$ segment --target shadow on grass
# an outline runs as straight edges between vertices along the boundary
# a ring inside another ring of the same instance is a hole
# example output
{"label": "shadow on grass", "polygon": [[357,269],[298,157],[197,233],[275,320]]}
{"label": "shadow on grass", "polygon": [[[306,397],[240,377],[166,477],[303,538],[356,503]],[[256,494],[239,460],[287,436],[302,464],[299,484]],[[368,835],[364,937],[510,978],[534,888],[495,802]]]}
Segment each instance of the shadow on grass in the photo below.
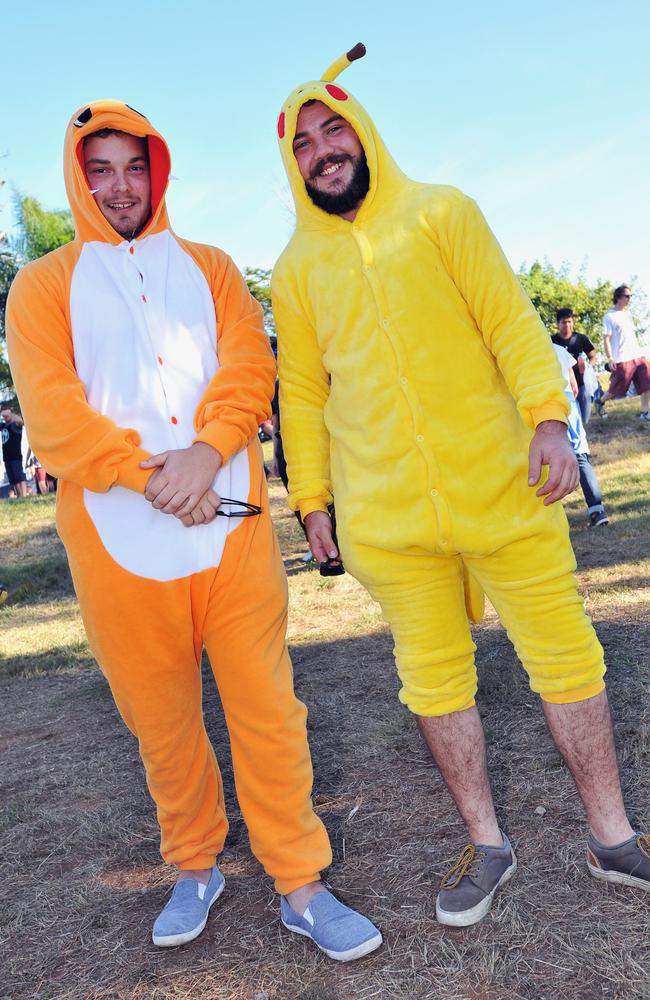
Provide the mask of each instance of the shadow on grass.
{"label": "shadow on grass", "polygon": [[72,595],[74,591],[66,557],[63,551],[61,554],[33,560],[26,560],[2,568],[2,582],[9,591],[8,605],[16,605],[54,599]]}
{"label": "shadow on grass", "polygon": [[89,653],[86,640],[75,643],[53,647],[37,653],[23,654],[16,656],[5,656],[0,662],[0,678],[19,677],[37,677],[49,674],[91,667],[95,661]]}

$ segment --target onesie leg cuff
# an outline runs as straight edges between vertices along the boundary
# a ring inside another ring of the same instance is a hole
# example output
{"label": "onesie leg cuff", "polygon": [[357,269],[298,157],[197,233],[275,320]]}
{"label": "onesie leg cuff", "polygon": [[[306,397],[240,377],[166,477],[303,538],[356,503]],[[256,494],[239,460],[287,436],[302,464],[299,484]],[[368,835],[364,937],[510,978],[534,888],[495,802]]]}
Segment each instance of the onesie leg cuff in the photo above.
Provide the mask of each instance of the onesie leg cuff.
{"label": "onesie leg cuff", "polygon": [[458,700],[443,702],[438,701],[435,705],[424,703],[411,704],[407,703],[407,706],[412,713],[420,717],[428,718],[445,716],[475,707],[476,703],[474,697],[469,700],[460,702]]}
{"label": "onesie leg cuff", "polygon": [[540,695],[543,701],[553,704],[569,704],[587,700],[596,696],[605,690],[605,684],[602,679],[587,686],[568,691],[549,693],[543,693]]}
{"label": "onesie leg cuff", "polygon": [[285,896],[289,893],[299,888],[312,882],[318,881],[322,878],[320,872],[315,872],[314,874],[306,876],[305,875],[291,879],[276,878],[274,881],[275,888],[279,895]]}
{"label": "onesie leg cuff", "polygon": [[199,854],[189,859],[185,860],[177,865],[181,871],[192,870],[210,869],[214,867],[216,863],[216,855],[213,853]]}

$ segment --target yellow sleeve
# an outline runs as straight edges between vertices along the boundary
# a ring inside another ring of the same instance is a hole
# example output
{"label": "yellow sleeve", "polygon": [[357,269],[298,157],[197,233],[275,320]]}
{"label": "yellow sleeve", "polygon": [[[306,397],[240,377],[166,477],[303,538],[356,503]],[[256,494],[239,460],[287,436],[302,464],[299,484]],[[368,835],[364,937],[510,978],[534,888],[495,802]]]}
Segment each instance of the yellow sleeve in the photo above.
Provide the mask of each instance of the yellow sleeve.
{"label": "yellow sleeve", "polygon": [[303,517],[316,510],[326,511],[333,498],[330,475],[330,446],[329,435],[324,420],[324,407],[329,397],[330,381],[324,366],[314,327],[301,311],[296,293],[291,291],[285,279],[274,272],[272,288],[273,309],[278,337],[278,363],[279,367],[281,432],[289,479],[289,506]]}
{"label": "yellow sleeve", "polygon": [[217,320],[217,349],[220,367],[205,392],[195,415],[196,441],[207,443],[219,451],[225,463],[257,434],[259,425],[270,416],[276,373],[275,359],[264,329],[262,308],[250,293],[245,281],[230,258],[213,249],[209,279]]}
{"label": "yellow sleeve", "polygon": [[54,476],[77,484],[94,492],[104,492],[114,485],[120,485],[142,494],[152,471],[139,469],[139,463],[150,457],[150,453],[140,447],[140,437],[136,430],[118,427],[113,421],[94,410],[87,401],[84,386],[75,369],[71,330],[66,308],[69,291],[62,267],[57,275],[53,266],[38,262],[19,271],[10,290],[6,312],[7,341],[10,364],[31,446],[43,466]]}
{"label": "yellow sleeve", "polygon": [[449,273],[464,299],[480,333],[497,364],[524,420],[530,426],[536,426],[543,421],[551,419],[567,422],[569,406],[564,390],[564,381],[548,333],[475,202],[457,192],[459,201],[452,204],[445,224],[439,225],[440,249]]}

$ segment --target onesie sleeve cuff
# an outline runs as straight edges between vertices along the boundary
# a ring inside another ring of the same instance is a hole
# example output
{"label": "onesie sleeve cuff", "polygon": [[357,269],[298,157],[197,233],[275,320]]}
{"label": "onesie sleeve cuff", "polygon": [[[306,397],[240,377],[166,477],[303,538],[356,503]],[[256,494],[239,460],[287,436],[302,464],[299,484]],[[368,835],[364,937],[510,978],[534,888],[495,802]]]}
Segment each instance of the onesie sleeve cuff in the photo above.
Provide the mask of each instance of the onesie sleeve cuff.
{"label": "onesie sleeve cuff", "polygon": [[209,445],[221,454],[224,465],[248,443],[243,439],[241,430],[221,421],[213,420],[206,424],[194,439],[194,443],[201,442]]}
{"label": "onesie sleeve cuff", "polygon": [[304,500],[300,502],[298,507],[301,518],[304,520],[307,515],[316,511],[328,512],[328,507],[326,502],[321,498]]}
{"label": "onesie sleeve cuff", "polygon": [[140,494],[144,494],[147,482],[155,470],[153,469],[142,469],[139,467],[140,463],[147,460],[151,457],[151,453],[142,448],[138,447],[134,449],[133,454],[119,466],[116,480],[114,485],[118,485],[129,489]]}
{"label": "onesie sleeve cuff", "polygon": [[565,408],[560,402],[550,401],[537,407],[532,407],[530,411],[535,428],[544,421],[553,420],[567,424],[567,413]]}

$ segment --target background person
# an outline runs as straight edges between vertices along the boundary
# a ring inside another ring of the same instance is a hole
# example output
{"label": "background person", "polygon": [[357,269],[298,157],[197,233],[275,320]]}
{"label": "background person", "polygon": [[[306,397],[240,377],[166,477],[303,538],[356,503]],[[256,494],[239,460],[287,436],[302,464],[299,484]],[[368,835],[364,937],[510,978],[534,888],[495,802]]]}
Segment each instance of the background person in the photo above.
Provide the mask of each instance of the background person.
{"label": "background person", "polygon": [[10,407],[5,407],[0,412],[0,435],[2,442],[2,453],[7,477],[11,488],[8,497],[26,497],[28,493],[27,479],[23,463],[22,450],[23,418],[18,414],[14,413]]}
{"label": "background person", "polygon": [[[574,330],[574,316],[571,308],[561,308],[556,312],[557,328],[557,333],[551,337],[553,343],[566,349],[575,360],[573,368],[573,375],[578,389],[577,402],[585,429],[591,413],[592,396],[585,383],[585,368],[586,364],[594,365],[596,361],[596,350],[593,344],[587,336]],[[584,360],[583,354],[587,357],[588,361]]]}
{"label": "background person", "polygon": [[572,408],[568,417],[568,437],[577,459],[582,492],[588,509],[589,527],[601,527],[609,524],[609,519],[605,511],[600,486],[594,469],[590,460],[590,452],[586,432],[578,405],[578,387],[575,375],[575,368],[571,363],[572,359],[564,347],[554,344],[559,363],[567,380],[565,392]]}
{"label": "background person", "polygon": [[612,373],[608,390],[594,401],[600,417],[606,418],[605,404],[610,400],[624,398],[633,383],[640,398],[640,406],[639,419],[645,423],[650,422],[649,408],[650,402],[650,373],[647,360],[638,341],[633,317],[629,308],[632,292],[629,286],[621,285],[616,288],[613,294],[613,307],[603,317],[603,341],[608,370]]}

